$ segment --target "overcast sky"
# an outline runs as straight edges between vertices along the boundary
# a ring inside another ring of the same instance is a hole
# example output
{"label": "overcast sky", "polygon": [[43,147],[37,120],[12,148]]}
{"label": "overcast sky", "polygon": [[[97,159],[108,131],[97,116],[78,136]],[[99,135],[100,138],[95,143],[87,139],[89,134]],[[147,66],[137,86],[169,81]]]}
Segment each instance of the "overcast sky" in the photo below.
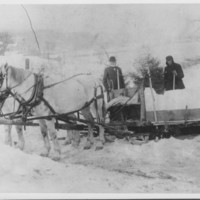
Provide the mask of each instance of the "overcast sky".
{"label": "overcast sky", "polygon": [[[93,33],[100,33],[102,32],[117,38],[120,35],[136,41],[162,41],[170,38],[172,39],[181,36],[187,32],[190,24],[189,19],[200,19],[200,5],[164,5],[166,4],[158,5],[151,5],[145,4],[147,5],[25,5],[33,22],[33,25],[36,30],[41,29],[51,29],[63,32],[80,32],[87,31]],[[30,26],[24,11],[20,5],[0,5],[0,30],[30,30]]]}

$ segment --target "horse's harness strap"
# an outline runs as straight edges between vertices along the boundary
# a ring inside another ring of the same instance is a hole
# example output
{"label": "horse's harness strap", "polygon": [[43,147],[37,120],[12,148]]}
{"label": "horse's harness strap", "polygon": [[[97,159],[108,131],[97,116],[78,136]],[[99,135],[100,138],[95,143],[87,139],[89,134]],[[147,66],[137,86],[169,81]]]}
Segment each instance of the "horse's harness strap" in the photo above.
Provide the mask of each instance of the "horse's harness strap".
{"label": "horse's harness strap", "polygon": [[32,108],[40,104],[41,101],[43,96],[43,79],[41,75],[38,75],[34,74],[35,80],[35,84],[32,86],[33,90],[31,95],[29,99],[27,100],[24,99],[20,94],[14,93],[10,90],[9,91],[10,95],[13,96],[14,99],[18,101],[19,105],[19,106],[16,112],[11,115],[10,118],[13,118],[18,114],[22,113],[22,117],[25,121],[27,117],[31,112]]}
{"label": "horse's harness strap", "polygon": [[[82,107],[80,109],[66,113],[65,114],[61,114],[61,116],[66,115],[66,116],[69,115],[73,114],[82,110],[88,107],[94,102],[95,102],[95,104],[96,112],[98,113],[97,116],[99,116],[97,104],[97,100],[99,99],[103,99],[103,111],[104,113],[105,104],[103,91],[103,87],[101,86],[97,86],[99,87],[95,87],[94,90],[94,97]],[[41,98],[42,103],[43,101],[44,103],[50,110],[53,114],[57,114],[59,117],[59,114],[55,112],[55,110],[53,108],[46,99],[44,99],[43,95]],[[96,95],[97,93],[97,88],[100,87],[101,89],[101,93],[100,95]],[[97,120],[100,120],[100,117],[98,117]]]}
{"label": "horse's harness strap", "polygon": [[87,74],[81,73],[74,75],[61,81],[54,83],[43,87],[45,88],[43,88],[44,90],[55,86],[59,84],[74,78],[75,77],[82,75],[92,75],[89,73],[85,73]]}
{"label": "horse's harness strap", "polygon": [[[27,117],[31,112],[31,111],[34,107],[38,105],[42,102],[48,107],[53,114],[57,114],[53,108],[43,96],[43,90],[48,88],[50,87],[44,87],[43,77],[40,75],[38,75],[34,74],[35,78],[35,84],[31,87],[33,87],[33,91],[29,99],[27,100],[26,100],[19,94],[14,93],[10,90],[12,89],[8,89],[8,82],[7,73],[6,76],[6,86],[9,93],[17,102],[18,100],[19,105],[18,110],[14,113],[9,114],[10,118],[15,118],[15,116],[21,113],[22,113],[22,118],[25,122]],[[98,107],[97,100],[102,98],[105,105],[104,99],[103,88],[102,86],[98,86],[94,88],[94,97],[81,108],[75,111],[73,111],[65,114],[68,115],[69,115],[80,111],[88,107],[94,102],[95,102],[95,106],[97,114],[97,120],[99,121],[100,119],[98,111]],[[97,95],[97,88],[100,87],[101,89],[101,94]],[[30,90],[32,88],[29,88],[26,92]],[[50,85],[52,86],[56,85],[54,84]]]}
{"label": "horse's harness strap", "polygon": [[45,99],[42,95],[41,100],[50,110],[53,114],[56,114],[55,110],[53,108],[46,99]]}

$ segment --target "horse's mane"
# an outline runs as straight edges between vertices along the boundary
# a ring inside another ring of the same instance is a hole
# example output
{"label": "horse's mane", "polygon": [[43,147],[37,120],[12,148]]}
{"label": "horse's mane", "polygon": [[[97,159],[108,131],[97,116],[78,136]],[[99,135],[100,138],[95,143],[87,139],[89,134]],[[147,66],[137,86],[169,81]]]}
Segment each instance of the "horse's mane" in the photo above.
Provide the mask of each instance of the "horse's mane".
{"label": "horse's mane", "polygon": [[11,78],[16,82],[18,83],[22,83],[31,73],[31,72],[20,68],[16,68],[12,66],[9,66],[10,74]]}

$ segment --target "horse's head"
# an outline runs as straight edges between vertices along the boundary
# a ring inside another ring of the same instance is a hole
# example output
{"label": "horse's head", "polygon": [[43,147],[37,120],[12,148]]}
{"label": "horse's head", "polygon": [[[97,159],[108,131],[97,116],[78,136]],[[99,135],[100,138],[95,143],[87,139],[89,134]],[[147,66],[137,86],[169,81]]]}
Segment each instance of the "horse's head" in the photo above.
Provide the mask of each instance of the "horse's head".
{"label": "horse's head", "polygon": [[0,103],[6,99],[8,97],[9,93],[9,88],[7,86],[7,78],[8,68],[8,64],[6,63],[7,64],[3,64],[0,68]]}
{"label": "horse's head", "polygon": [[0,71],[0,89],[1,87],[0,91],[5,90],[3,89],[7,89],[3,87],[4,83],[6,80],[7,75],[8,73],[8,69],[9,67],[7,63],[2,65],[1,64]]}

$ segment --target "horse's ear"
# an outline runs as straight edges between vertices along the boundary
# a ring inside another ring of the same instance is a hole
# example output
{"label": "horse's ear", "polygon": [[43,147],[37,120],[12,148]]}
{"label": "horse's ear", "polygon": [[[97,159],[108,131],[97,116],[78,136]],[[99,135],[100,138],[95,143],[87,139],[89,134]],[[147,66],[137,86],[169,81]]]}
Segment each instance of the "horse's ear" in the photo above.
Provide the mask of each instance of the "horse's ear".
{"label": "horse's ear", "polygon": [[4,70],[7,71],[8,69],[8,64],[7,62],[4,66]]}

